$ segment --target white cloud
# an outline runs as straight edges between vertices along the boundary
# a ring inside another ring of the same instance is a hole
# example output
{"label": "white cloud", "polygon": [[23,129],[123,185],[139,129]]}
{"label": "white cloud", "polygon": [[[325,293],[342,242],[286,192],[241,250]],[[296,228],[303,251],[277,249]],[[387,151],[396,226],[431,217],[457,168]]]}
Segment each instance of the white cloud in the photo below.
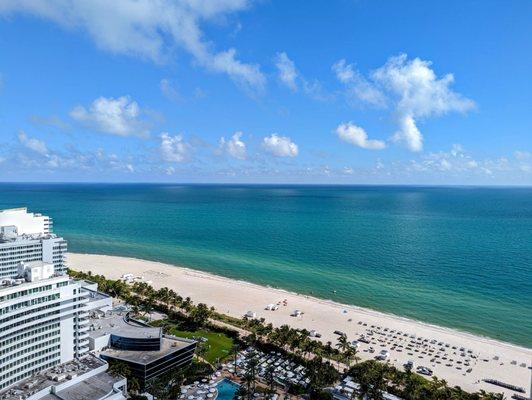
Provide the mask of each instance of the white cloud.
{"label": "white cloud", "polygon": [[46,145],[43,141],[33,138],[28,137],[26,133],[21,130],[18,135],[19,142],[24,146],[29,149],[41,155],[45,156],[49,153],[48,149]]}
{"label": "white cloud", "polygon": [[448,74],[439,79],[431,68],[431,62],[418,59],[408,60],[407,55],[404,54],[390,58],[385,65],[372,73],[372,79],[386,89],[388,94],[393,98],[399,126],[398,132],[394,136],[394,140],[404,142],[411,151],[420,151],[423,147],[423,137],[416,124],[416,118],[426,118],[441,115],[452,111],[465,112],[475,107],[474,102],[451,90],[450,86],[454,81],[453,74]]}
{"label": "white cloud", "polygon": [[390,95],[395,96],[397,111],[403,115],[410,115],[414,117],[429,117],[435,115],[441,115],[451,111],[466,112],[473,108],[475,103],[450,89],[450,85],[454,82],[453,74],[448,74],[439,79],[431,68],[431,62],[418,59],[408,60],[406,53],[390,58],[385,65],[372,73],[372,79],[384,87]]}
{"label": "white cloud", "polygon": [[415,152],[422,150],[423,146],[423,137],[416,124],[414,118],[408,115],[404,115],[406,116],[401,116],[398,120],[399,129],[395,132],[391,139],[395,142],[404,142],[408,149]]}
{"label": "white cloud", "polygon": [[264,76],[261,72],[259,66],[255,64],[247,64],[240,61],[235,58],[236,50],[232,48],[226,51],[220,52],[212,56],[206,56],[206,59],[201,63],[213,71],[226,73],[237,83],[243,85],[244,88],[250,88],[260,90],[264,87],[266,80]]}
{"label": "white cloud", "polygon": [[417,125],[418,120],[442,115],[451,112],[467,112],[475,107],[475,103],[449,88],[454,81],[454,77],[451,73],[439,78],[431,67],[431,62],[417,58],[409,60],[405,53],[395,57],[391,57],[384,65],[371,73],[369,78],[365,78],[343,59],[333,65],[333,70],[336,74],[338,80],[347,86],[350,91],[361,101],[370,104],[380,106],[391,106],[398,128],[392,139],[397,142],[402,142],[412,151],[420,151],[423,147],[423,136]]}
{"label": "white cloud", "polygon": [[21,131],[18,136],[19,143],[32,151],[30,152],[20,152],[15,146],[10,150],[5,160],[9,160],[9,165],[16,169],[17,172],[28,171],[33,175],[46,171],[66,171],[70,172],[74,170],[79,171],[86,172],[90,171],[94,173],[114,171],[129,172],[134,172],[135,168],[130,157],[126,158],[120,157],[114,154],[107,155],[104,150],[100,149],[96,150],[79,151],[72,145],[67,145],[60,151],[48,148],[43,141],[33,138],[28,137],[27,134]]}
{"label": "white cloud", "polygon": [[347,166],[343,168],[341,172],[344,174],[349,175],[355,174],[354,173],[354,169],[351,167],[347,167]]}
{"label": "white cloud", "polygon": [[112,98],[100,97],[95,100],[88,109],[82,106],[75,107],[70,113],[71,117],[78,121],[86,123],[91,127],[102,132],[122,136],[136,136],[145,138],[149,136],[149,131],[146,126],[146,123],[140,119],[141,110],[136,102],[132,100],[127,96],[123,96],[118,98]]}
{"label": "white cloud", "polygon": [[244,133],[240,132],[236,132],[228,141],[223,136],[220,140],[219,145],[219,152],[228,154],[232,157],[237,159],[242,160],[246,159],[246,145],[241,139]]}
{"label": "white cloud", "polygon": [[244,63],[236,59],[234,48],[217,53],[212,43],[205,40],[200,25],[207,21],[218,20],[248,7],[248,0],[227,0],[213,1],[183,0],[179,1],[165,0],[152,1],[146,0],[129,0],[111,1],[101,0],[87,1],[65,0],[4,0],[0,5],[0,13],[9,14],[20,12],[35,15],[52,21],[70,30],[80,30],[86,32],[101,49],[115,53],[135,56],[161,63],[171,58],[173,49],[179,47],[191,54],[196,63],[212,71],[226,74],[239,83],[258,89],[264,86],[265,78],[257,65]]}
{"label": "white cloud", "polygon": [[294,62],[289,58],[285,52],[277,54],[275,58],[275,64],[278,70],[278,76],[281,82],[293,91],[297,91],[297,83],[298,73],[295,66]]}
{"label": "white cloud", "polygon": [[459,144],[453,144],[450,151],[431,152],[422,156],[420,160],[411,160],[411,169],[421,172],[428,172],[432,171],[456,174],[474,173],[484,175],[492,175],[493,170],[503,171],[511,168],[507,163],[501,159],[495,160],[476,160]]}
{"label": "white cloud", "polygon": [[191,155],[192,147],[189,143],[185,142],[182,135],[170,136],[167,132],[160,134],[161,141],[160,146],[160,150],[163,160],[170,162],[176,162],[180,163],[190,160]]}
{"label": "white cloud", "polygon": [[514,154],[515,158],[522,161],[532,159],[532,153],[527,151],[518,151],[520,150],[514,152]]}
{"label": "white cloud", "polygon": [[380,150],[386,147],[385,141],[368,139],[368,136],[364,129],[350,122],[341,124],[337,127],[336,132],[339,138],[343,141],[362,148],[366,149],[375,150]]}
{"label": "white cloud", "polygon": [[347,87],[349,96],[353,96],[361,101],[375,106],[382,107],[386,106],[386,99],[384,94],[374,85],[362,76],[359,72],[355,70],[351,64],[347,64],[346,60],[342,59],[332,66],[332,70],[336,75],[337,79]]}
{"label": "white cloud", "polygon": [[298,154],[298,147],[289,137],[281,136],[275,133],[267,137],[264,137],[263,142],[263,146],[266,151],[278,157],[296,157]]}

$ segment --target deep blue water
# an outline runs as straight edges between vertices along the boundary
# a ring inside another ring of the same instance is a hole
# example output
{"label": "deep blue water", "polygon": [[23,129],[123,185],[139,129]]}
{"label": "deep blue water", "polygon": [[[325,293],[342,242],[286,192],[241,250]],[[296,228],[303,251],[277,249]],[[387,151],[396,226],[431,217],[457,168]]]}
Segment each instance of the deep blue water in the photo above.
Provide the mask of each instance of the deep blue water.
{"label": "deep blue water", "polygon": [[532,347],[532,188],[480,188],[344,186],[247,186],[114,184],[0,184],[0,208],[25,206],[53,217],[56,232],[68,239],[70,251],[130,256],[183,265],[225,276],[273,286],[388,312]]}

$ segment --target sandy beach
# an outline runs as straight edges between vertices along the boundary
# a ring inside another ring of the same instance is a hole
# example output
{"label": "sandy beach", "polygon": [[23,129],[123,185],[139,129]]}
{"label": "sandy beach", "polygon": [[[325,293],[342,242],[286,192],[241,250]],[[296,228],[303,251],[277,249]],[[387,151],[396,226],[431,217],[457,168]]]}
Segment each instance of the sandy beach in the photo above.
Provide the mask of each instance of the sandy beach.
{"label": "sandy beach", "polygon": [[[248,311],[254,311],[259,319],[263,317],[275,326],[284,324],[316,331],[322,334],[321,340],[336,343],[337,335],[332,332],[339,330],[346,333],[349,340],[358,340],[363,334],[371,343],[360,343],[359,356],[363,359],[374,358],[383,348],[390,352],[389,362],[399,366],[410,360],[417,366],[424,366],[433,370],[435,375],[446,380],[451,385],[457,385],[468,391],[484,390],[504,393],[509,399],[514,392],[481,381],[487,378],[493,379],[524,388],[530,397],[532,349],[525,348],[457,331],[353,306],[345,305],[240,281],[233,280],[211,274],[157,262],[122,257],[69,253],[68,266],[76,270],[101,274],[112,279],[117,279],[127,272],[142,277],[156,288],[168,286],[184,297],[190,296],[194,302],[202,302],[214,307],[220,312],[236,317],[241,317]],[[275,311],[264,310],[268,304],[281,302],[286,299],[287,306],[282,305]],[[295,309],[304,313],[298,317],[291,316]]]}

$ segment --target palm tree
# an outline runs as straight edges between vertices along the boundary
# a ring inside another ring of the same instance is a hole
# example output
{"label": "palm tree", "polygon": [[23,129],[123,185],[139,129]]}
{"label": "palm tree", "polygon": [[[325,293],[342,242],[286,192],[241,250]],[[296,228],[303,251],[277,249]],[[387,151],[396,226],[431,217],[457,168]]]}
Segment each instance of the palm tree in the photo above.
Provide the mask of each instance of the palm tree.
{"label": "palm tree", "polygon": [[373,368],[372,373],[369,378],[370,378],[370,398],[374,400],[383,400],[383,393],[386,389],[386,381],[385,376],[386,372],[386,368],[383,364],[375,363]]}
{"label": "palm tree", "polygon": [[235,343],[231,348],[230,351],[230,356],[231,354],[234,358],[234,366],[235,376],[237,373],[237,360],[238,354],[240,350],[240,346],[239,345]]}
{"label": "palm tree", "polygon": [[330,359],[333,353],[332,341],[327,341],[323,349],[324,353],[326,357],[326,358]]}
{"label": "palm tree", "polygon": [[360,357],[358,357],[358,347],[354,346],[352,346],[352,351],[353,359],[355,363],[355,365],[357,365],[359,360],[360,360]]}
{"label": "palm tree", "polygon": [[271,364],[270,363],[266,369],[266,372],[265,377],[268,384],[270,393],[273,394],[275,391],[275,365]]}
{"label": "palm tree", "polygon": [[[347,339],[346,335],[340,335],[337,340],[338,340],[338,343],[336,345],[339,351],[345,353],[351,346]],[[337,359],[338,364],[338,368],[339,370],[340,358]]]}
{"label": "palm tree", "polygon": [[250,350],[246,355],[246,372],[244,376],[245,381],[247,386],[248,398],[251,399],[255,391],[256,370],[258,363],[257,356],[254,350]]}
{"label": "palm tree", "polygon": [[192,302],[190,298],[191,297],[186,297],[183,301],[181,305],[182,305],[182,307],[186,312],[190,311],[191,305],[192,307]]}

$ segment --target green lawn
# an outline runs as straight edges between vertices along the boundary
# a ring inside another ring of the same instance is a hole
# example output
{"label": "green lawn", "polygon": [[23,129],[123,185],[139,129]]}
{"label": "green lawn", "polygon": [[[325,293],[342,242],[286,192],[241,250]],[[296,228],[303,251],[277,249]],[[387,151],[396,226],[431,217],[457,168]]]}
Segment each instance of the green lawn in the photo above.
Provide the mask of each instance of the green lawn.
{"label": "green lawn", "polygon": [[171,335],[179,336],[187,338],[204,337],[208,339],[206,343],[208,350],[205,355],[205,359],[210,363],[214,363],[219,359],[220,361],[227,357],[233,345],[233,339],[225,335],[225,334],[201,330],[193,332],[182,331],[172,328],[170,332]]}

